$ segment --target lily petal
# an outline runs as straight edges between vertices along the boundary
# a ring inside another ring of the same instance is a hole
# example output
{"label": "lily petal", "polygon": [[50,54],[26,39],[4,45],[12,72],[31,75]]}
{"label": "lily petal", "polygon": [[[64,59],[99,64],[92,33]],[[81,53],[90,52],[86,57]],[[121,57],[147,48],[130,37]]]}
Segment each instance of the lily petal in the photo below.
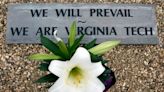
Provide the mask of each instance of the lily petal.
{"label": "lily petal", "polygon": [[87,71],[91,71],[88,73],[91,73],[95,75],[93,76],[98,76],[104,72],[105,68],[102,66],[101,62],[95,63],[91,63],[91,60],[89,52],[84,48],[80,47],[79,47],[73,56],[70,61],[78,63],[79,66],[83,66],[81,67]]}
{"label": "lily petal", "polygon": [[86,87],[82,89],[78,89],[82,91],[80,92],[95,92],[96,89],[96,92],[104,92],[102,91],[106,88],[105,87],[100,80],[96,78],[92,78],[89,83],[85,86]]}
{"label": "lily petal", "polygon": [[57,60],[53,60],[53,62],[52,60],[48,68],[50,72],[58,76],[58,77],[61,76],[59,77],[63,76],[63,73],[65,76],[65,71],[64,70],[67,64],[66,62]]}
{"label": "lily petal", "polygon": [[50,92],[80,92],[82,91],[78,91],[74,88],[67,85],[59,86],[57,86],[59,87],[55,86],[55,84],[47,91]]}
{"label": "lily petal", "polygon": [[98,62],[96,63],[92,63],[92,66],[89,66],[90,69],[88,69],[92,75],[93,73],[95,77],[96,75],[97,77],[102,74],[105,70],[105,69],[101,63],[102,62]]}
{"label": "lily petal", "polygon": [[73,64],[73,62],[76,63],[86,63],[84,62],[88,63],[91,63],[91,60],[89,52],[84,48],[80,47],[76,50],[76,51],[72,58],[70,60]]}
{"label": "lily petal", "polygon": [[61,78],[59,79],[54,83],[56,84],[54,84],[49,88],[48,92],[64,92],[64,91],[60,89],[63,89],[64,83],[62,79]]}
{"label": "lily petal", "polygon": [[80,91],[79,91],[74,87],[70,85],[65,84],[65,80],[64,82],[62,78],[59,79],[59,80],[55,82],[55,84],[50,87],[48,91],[49,92],[82,92]]}

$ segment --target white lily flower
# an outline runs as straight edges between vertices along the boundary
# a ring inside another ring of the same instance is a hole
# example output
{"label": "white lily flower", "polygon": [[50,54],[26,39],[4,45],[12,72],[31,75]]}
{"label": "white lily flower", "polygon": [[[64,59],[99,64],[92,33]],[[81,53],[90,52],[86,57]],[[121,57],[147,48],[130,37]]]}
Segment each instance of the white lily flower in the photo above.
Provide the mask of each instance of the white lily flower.
{"label": "white lily flower", "polygon": [[92,63],[91,60],[89,52],[84,48],[83,47],[79,47],[76,51],[72,58],[71,57],[70,61],[66,61],[66,62],[58,60],[54,60],[50,63],[49,67],[49,71],[53,73],[55,75],[59,77],[59,78],[55,83],[54,85],[50,87],[49,92],[95,92],[93,91],[99,92],[103,92],[105,88],[104,84],[100,81],[97,77],[103,73],[105,69],[102,65],[101,62],[96,63]]}

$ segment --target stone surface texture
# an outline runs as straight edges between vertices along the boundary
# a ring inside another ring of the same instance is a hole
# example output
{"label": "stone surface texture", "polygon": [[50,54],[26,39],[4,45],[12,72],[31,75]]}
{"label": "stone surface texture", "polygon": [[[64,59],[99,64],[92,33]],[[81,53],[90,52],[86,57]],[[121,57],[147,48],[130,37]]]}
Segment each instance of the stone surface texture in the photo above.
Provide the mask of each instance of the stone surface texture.
{"label": "stone surface texture", "polygon": [[120,45],[107,53],[103,56],[109,61],[109,65],[115,73],[117,81],[116,84],[107,92],[164,92],[164,0],[1,0],[0,3],[0,92],[47,92],[46,84],[37,84],[33,82],[41,76],[45,75],[45,73],[38,70],[37,67],[39,63],[38,61],[30,61],[26,58],[31,54],[38,53],[47,53],[46,49],[40,45],[22,44],[13,44],[7,45],[5,41],[6,23],[6,19],[7,5],[11,3],[51,3],[55,2],[62,3],[127,3],[152,4],[156,5],[156,11],[158,30],[158,34],[160,41],[160,45]]}

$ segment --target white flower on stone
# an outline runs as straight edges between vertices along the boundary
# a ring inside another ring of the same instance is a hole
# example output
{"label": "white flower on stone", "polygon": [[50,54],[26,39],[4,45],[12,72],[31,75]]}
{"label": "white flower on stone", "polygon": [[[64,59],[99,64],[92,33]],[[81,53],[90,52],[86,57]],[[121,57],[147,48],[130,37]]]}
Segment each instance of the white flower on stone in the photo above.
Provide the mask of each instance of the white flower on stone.
{"label": "white flower on stone", "polygon": [[103,91],[105,88],[104,84],[100,81],[97,77],[103,73],[105,69],[102,65],[101,62],[96,63],[92,63],[91,60],[89,52],[84,48],[83,47],[79,47],[76,51],[72,58],[71,57],[70,61],[65,61],[55,60],[51,61],[50,65],[49,66],[49,71],[55,75],[59,77],[59,79],[52,85],[48,91],[51,92],[103,92]]}

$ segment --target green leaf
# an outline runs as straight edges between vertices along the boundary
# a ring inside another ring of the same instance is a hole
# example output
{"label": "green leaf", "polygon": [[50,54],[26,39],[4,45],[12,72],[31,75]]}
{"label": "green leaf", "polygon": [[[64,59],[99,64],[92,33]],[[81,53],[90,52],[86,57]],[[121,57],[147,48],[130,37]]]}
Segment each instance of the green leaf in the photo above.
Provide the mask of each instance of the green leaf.
{"label": "green leaf", "polygon": [[56,44],[58,44],[60,50],[63,54],[63,56],[64,54],[67,59],[69,57],[69,53],[67,48],[64,42],[62,41],[60,41]]}
{"label": "green leaf", "polygon": [[96,41],[96,39],[93,40],[84,46],[86,49],[90,49],[91,48],[95,45]]}
{"label": "green leaf", "polygon": [[61,56],[63,59],[63,54],[62,53],[57,45],[58,44],[56,44],[52,41],[48,39],[48,38],[41,35],[41,43],[50,51],[56,55]]}
{"label": "green leaf", "polygon": [[49,64],[47,63],[41,63],[39,67],[37,68],[40,69],[42,71],[50,71],[48,70]]}
{"label": "green leaf", "polygon": [[115,84],[116,80],[115,75],[113,71],[107,67],[106,67],[105,71],[98,77],[102,82],[105,86],[105,88],[104,92],[106,92],[111,86]]}
{"label": "green leaf", "polygon": [[102,56],[95,55],[91,53],[90,54],[92,63],[93,62],[100,62],[104,65],[108,63],[108,61],[102,58]]}
{"label": "green leaf", "polygon": [[93,62],[99,62],[103,60],[103,58],[101,56],[95,55],[91,53],[90,54],[92,63]]}
{"label": "green leaf", "polygon": [[88,50],[90,51],[90,52],[96,55],[101,55],[108,51],[116,46],[121,42],[119,41],[106,41],[108,42],[104,42],[98,45],[97,45],[94,47]]}
{"label": "green leaf", "polygon": [[49,74],[47,75],[46,75],[40,78],[36,81],[34,82],[38,83],[41,83],[54,82],[59,78],[53,74]]}
{"label": "green leaf", "polygon": [[84,37],[84,35],[81,35],[80,37],[75,40],[75,42],[72,47],[73,49],[77,49],[77,47],[79,47],[81,41]]}
{"label": "green leaf", "polygon": [[98,77],[103,83],[108,79],[109,79],[110,75],[111,77],[110,73],[112,72],[110,68],[106,67],[104,68],[106,68],[104,72]]}
{"label": "green leaf", "polygon": [[61,59],[61,57],[53,54],[32,54],[34,55],[30,55],[28,58],[28,59],[33,60],[52,60]]}
{"label": "green leaf", "polygon": [[[75,54],[74,53],[76,50],[80,45],[81,40],[84,38],[84,35],[81,35],[80,37],[75,40],[75,42],[72,47],[71,46],[69,50],[70,54],[70,55]],[[70,57],[71,57],[72,56],[70,56]]]}
{"label": "green leaf", "polygon": [[108,60],[103,60],[101,61],[103,65],[108,63]]}
{"label": "green leaf", "polygon": [[71,26],[70,29],[68,40],[69,46],[71,47],[74,43],[76,35],[76,22],[74,21]]}

